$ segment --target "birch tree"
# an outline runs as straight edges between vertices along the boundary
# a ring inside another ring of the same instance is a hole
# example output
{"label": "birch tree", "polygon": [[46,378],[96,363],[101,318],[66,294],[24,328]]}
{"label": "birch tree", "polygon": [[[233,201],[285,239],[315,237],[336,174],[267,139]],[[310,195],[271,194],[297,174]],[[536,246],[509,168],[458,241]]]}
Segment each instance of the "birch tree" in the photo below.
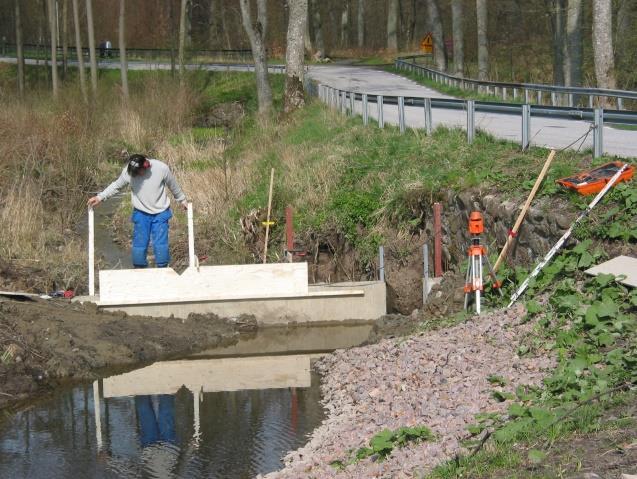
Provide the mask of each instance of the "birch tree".
{"label": "birch tree", "polygon": [[566,86],[581,86],[582,70],[582,57],[583,51],[581,30],[582,16],[582,0],[568,0],[566,27],[566,54],[564,64],[564,78]]}
{"label": "birch tree", "polygon": [[67,73],[68,65],[68,0],[63,0],[62,5],[62,31],[61,35],[62,47],[62,53],[63,71],[65,78]]}
{"label": "birch tree", "polygon": [[387,25],[387,49],[391,51],[398,51],[398,0],[388,0]]}
{"label": "birch tree", "polygon": [[463,24],[463,0],[452,0],[451,9],[452,7],[452,20],[453,42],[453,58],[455,74],[459,76],[464,76],[464,42],[463,31],[464,33]]}
{"label": "birch tree", "polygon": [[78,66],[78,72],[82,97],[86,103],[88,99],[86,81],[81,38],[81,27],[79,19],[79,11],[78,0],[72,0],[73,15],[75,35],[75,43]]}
{"label": "birch tree", "polygon": [[24,98],[25,83],[24,64],[23,39],[23,35],[20,4],[22,0],[15,0],[15,23],[16,45],[17,73],[17,81],[18,91],[20,98]]}
{"label": "birch tree", "polygon": [[489,65],[488,42],[487,28],[488,18],[487,0],[476,0],[477,29],[478,51],[478,74],[480,80],[488,80],[489,72]]}
{"label": "birch tree", "polygon": [[443,35],[443,28],[438,6],[436,0],[427,0],[427,9],[432,32],[434,52],[434,58],[437,68],[442,71],[445,71],[447,67],[447,59]]}
{"label": "birch tree", "polygon": [[612,38],[612,0],[593,0],[593,39],[594,61],[595,71],[598,87],[613,89],[616,85],[614,67],[613,47]]}
{"label": "birch tree", "polygon": [[91,82],[91,87],[93,95],[96,95],[97,91],[97,63],[95,46],[94,28],[92,6],[92,0],[86,0],[87,31],[88,36],[90,64]]}
{"label": "birch tree", "polygon": [[52,90],[54,98],[57,98],[59,93],[59,84],[57,62],[57,18],[56,13],[55,0],[47,0],[47,5],[49,25],[50,37],[51,61]]}
{"label": "birch tree", "polygon": [[252,18],[251,8],[249,0],[239,0],[242,18],[242,23],[250,41],[253,56],[255,64],[255,73],[257,86],[258,106],[259,115],[264,116],[269,114],[272,108],[272,92],[268,77],[267,62],[267,56],[265,42],[265,38],[267,30],[267,13],[266,0],[257,0],[257,11],[256,20]]}
{"label": "birch tree", "polygon": [[304,68],[304,36],[306,29],[308,6],[308,0],[288,0],[289,10],[289,16],[287,34],[286,57],[286,69],[285,92],[284,111],[289,112],[304,106],[305,102],[304,97],[303,78]]}
{"label": "birch tree", "polygon": [[120,0],[119,23],[119,41],[120,63],[122,89],[122,93],[125,100],[128,100],[129,94],[127,70],[126,46],[125,35],[125,12],[126,0]]}
{"label": "birch tree", "polygon": [[350,12],[350,7],[349,0],[345,0],[343,3],[343,9],[341,14],[340,37],[340,41],[341,47],[345,47],[349,46]]}

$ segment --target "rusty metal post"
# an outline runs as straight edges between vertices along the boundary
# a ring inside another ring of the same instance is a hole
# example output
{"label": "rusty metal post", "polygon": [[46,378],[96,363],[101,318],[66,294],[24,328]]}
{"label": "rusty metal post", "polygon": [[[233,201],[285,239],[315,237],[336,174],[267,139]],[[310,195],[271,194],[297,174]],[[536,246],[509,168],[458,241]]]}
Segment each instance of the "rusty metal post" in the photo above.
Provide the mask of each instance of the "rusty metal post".
{"label": "rusty metal post", "polygon": [[441,215],[442,207],[440,203],[436,202],[433,206],[434,218],[434,276],[439,277],[443,275],[442,268],[442,238]]}

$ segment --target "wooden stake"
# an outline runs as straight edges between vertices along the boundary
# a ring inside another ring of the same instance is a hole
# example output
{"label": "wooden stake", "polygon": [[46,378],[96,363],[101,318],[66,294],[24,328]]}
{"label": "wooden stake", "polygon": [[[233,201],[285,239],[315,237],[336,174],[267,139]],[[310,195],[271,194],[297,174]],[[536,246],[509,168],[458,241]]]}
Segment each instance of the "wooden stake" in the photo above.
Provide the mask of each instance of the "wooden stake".
{"label": "wooden stake", "polygon": [[493,268],[494,274],[498,269],[505,257],[509,247],[513,243],[515,235],[516,235],[523,221],[532,201],[544,178],[548,170],[548,169],[556,154],[556,150],[551,150],[551,151],[525,203],[523,208],[518,217],[515,224],[507,238],[506,242]]}
{"label": "wooden stake", "polygon": [[269,190],[268,205],[266,225],[265,241],[264,248],[264,252],[263,263],[265,264],[267,261],[267,254],[268,246],[269,230],[270,222],[271,208],[273,188],[274,172],[274,168],[272,168],[271,171]]}

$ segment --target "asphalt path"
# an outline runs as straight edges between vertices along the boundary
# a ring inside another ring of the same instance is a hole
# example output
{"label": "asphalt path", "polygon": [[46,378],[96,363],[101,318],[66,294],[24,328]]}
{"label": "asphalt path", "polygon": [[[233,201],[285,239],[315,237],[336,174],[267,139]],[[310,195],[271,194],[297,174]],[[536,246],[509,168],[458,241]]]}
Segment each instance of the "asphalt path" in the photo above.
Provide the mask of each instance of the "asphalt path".
{"label": "asphalt path", "polygon": [[[404,77],[385,71],[367,67],[336,65],[310,65],[308,69],[308,76],[320,83],[334,88],[373,95],[437,98],[452,98]],[[531,117],[531,145],[560,149],[567,147],[582,150],[593,147],[592,123],[587,121]],[[476,129],[486,132],[497,138],[521,143],[521,116],[501,113],[489,113],[475,112]],[[605,154],[623,157],[637,157],[637,131],[619,129],[604,125],[603,136],[603,150]],[[466,112],[458,110],[450,110],[433,107],[432,112],[433,128],[440,126],[466,128]],[[234,65],[222,64],[213,64],[201,65],[187,65],[188,70],[229,71],[254,71],[253,65],[239,64]],[[408,128],[425,128],[424,110],[419,107],[405,106],[405,123]],[[172,66],[166,62],[152,62],[130,61],[127,66],[131,70],[169,70]],[[398,107],[394,105],[385,105],[383,111],[384,123],[398,125]],[[120,69],[119,61],[100,61],[98,67],[108,69]],[[377,106],[371,103],[368,107],[368,114],[371,120],[377,119]],[[354,108],[356,113],[362,114],[362,102],[357,101]],[[15,58],[0,57],[0,62],[15,63]],[[269,67],[272,72],[281,71],[281,66],[274,66]],[[36,60],[27,60],[27,64],[36,64]]]}

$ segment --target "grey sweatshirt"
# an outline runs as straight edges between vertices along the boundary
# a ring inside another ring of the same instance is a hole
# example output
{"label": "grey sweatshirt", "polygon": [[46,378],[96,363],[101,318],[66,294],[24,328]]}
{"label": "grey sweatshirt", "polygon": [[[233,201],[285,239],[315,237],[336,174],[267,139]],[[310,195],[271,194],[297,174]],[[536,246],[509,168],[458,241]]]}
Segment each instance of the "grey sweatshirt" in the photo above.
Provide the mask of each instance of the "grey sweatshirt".
{"label": "grey sweatshirt", "polygon": [[131,195],[133,207],[141,211],[151,214],[157,214],[169,208],[170,202],[166,192],[166,186],[170,189],[176,201],[181,202],[185,201],[186,197],[176,181],[168,166],[161,161],[154,159],[149,159],[151,165],[149,169],[141,170],[139,175],[131,177],[127,171],[127,165],[123,170],[120,176],[103,191],[97,195],[102,201],[106,200],[114,195],[123,187],[129,183],[131,186]]}

